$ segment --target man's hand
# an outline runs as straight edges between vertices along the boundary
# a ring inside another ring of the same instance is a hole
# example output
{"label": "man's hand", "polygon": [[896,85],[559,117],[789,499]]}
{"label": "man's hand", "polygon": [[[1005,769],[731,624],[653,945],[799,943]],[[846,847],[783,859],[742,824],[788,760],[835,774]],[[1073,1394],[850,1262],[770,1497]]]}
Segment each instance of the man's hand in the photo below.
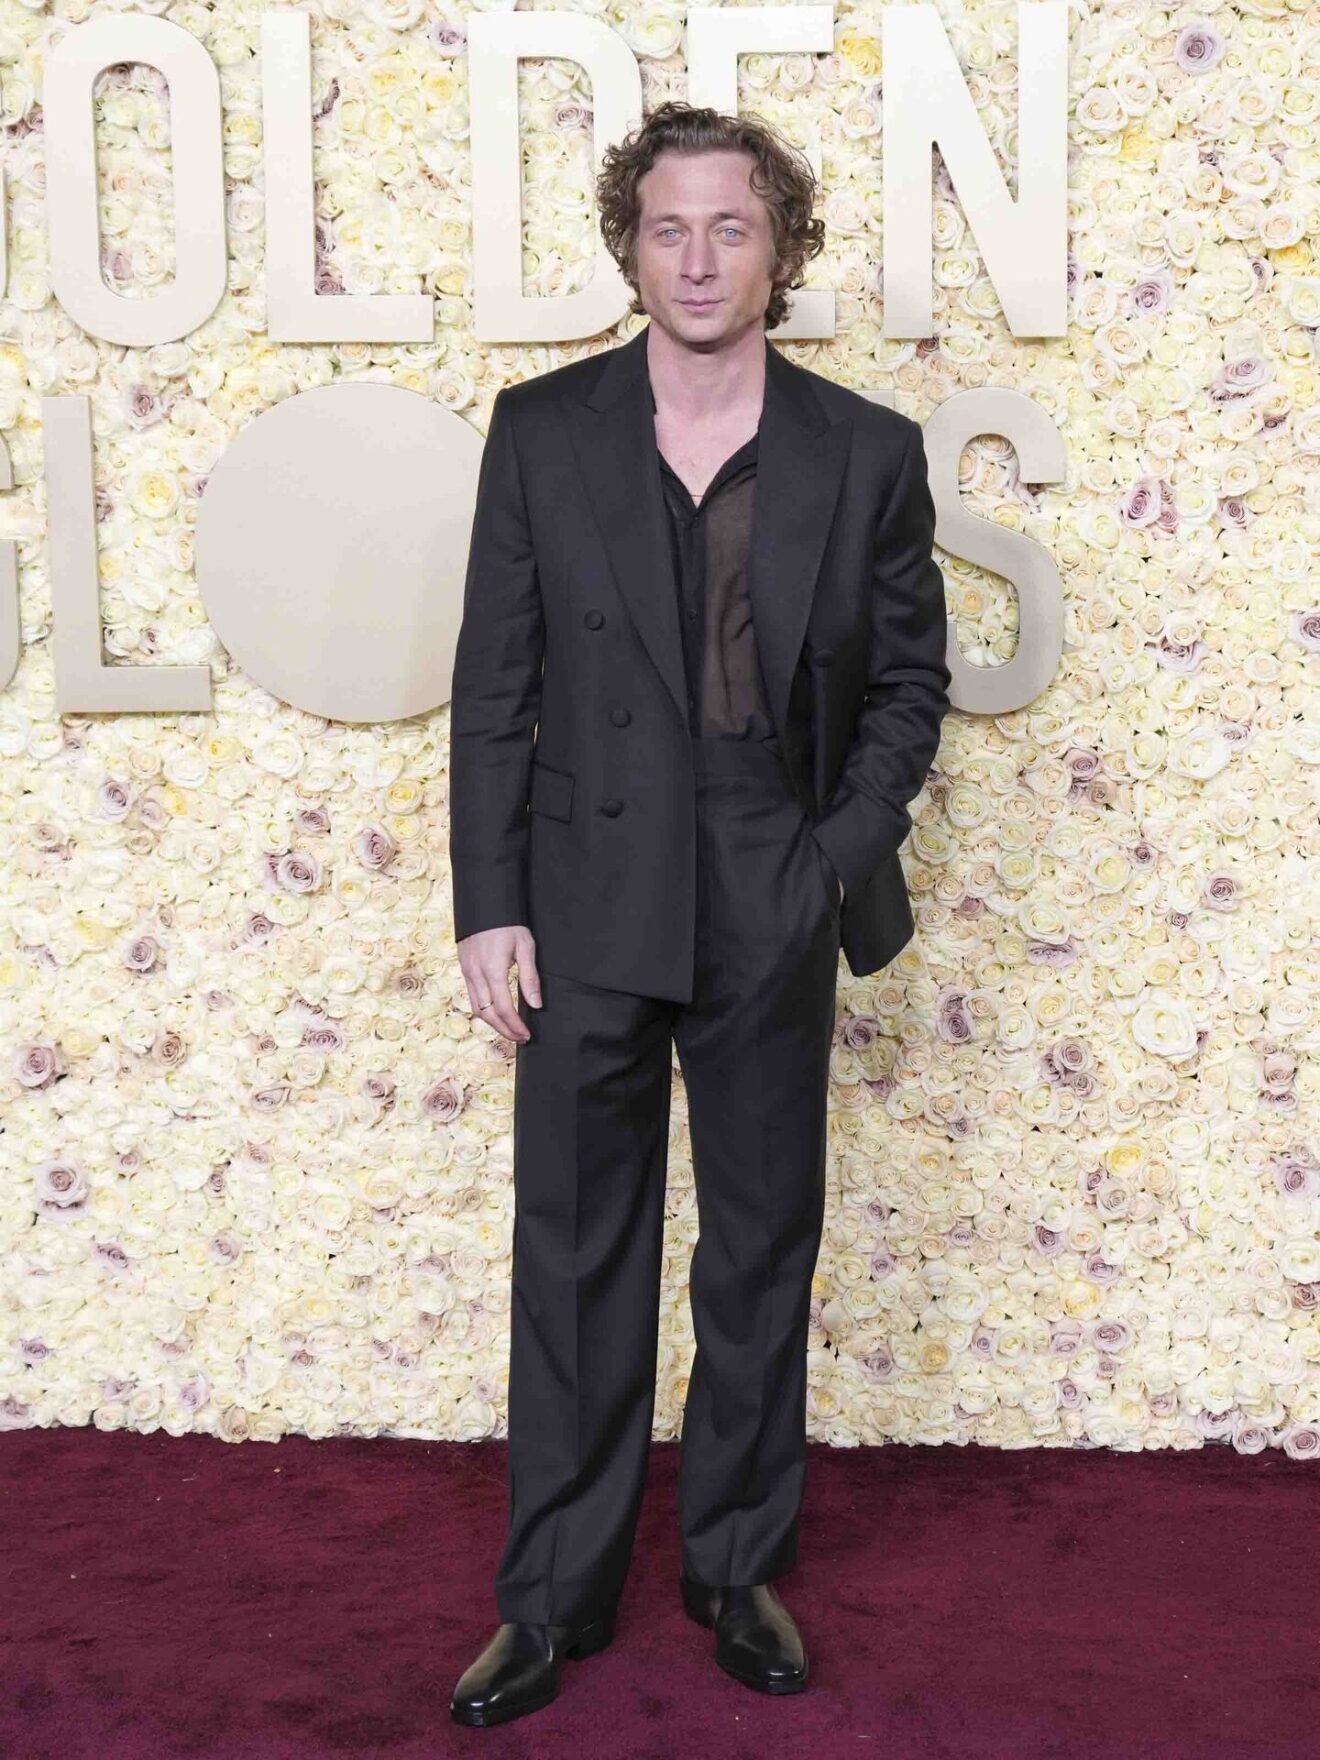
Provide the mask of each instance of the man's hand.
{"label": "man's hand", "polygon": [[457,949],[474,1017],[482,1018],[500,1034],[517,1042],[526,1042],[532,1036],[518,1014],[509,990],[509,968],[517,965],[519,987],[533,1007],[541,1007],[540,983],[535,964],[535,944],[530,929],[524,925],[510,925],[479,931],[458,942]]}

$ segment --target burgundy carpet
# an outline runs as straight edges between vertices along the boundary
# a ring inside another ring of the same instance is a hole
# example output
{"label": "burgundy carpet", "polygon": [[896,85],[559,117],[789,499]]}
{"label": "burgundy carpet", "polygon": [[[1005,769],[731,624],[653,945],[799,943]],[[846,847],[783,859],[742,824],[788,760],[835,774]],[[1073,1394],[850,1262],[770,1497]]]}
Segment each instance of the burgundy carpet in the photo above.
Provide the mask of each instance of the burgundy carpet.
{"label": "burgundy carpet", "polygon": [[0,1435],[0,1754],[7,1760],[323,1760],[327,1756],[487,1755],[658,1760],[883,1757],[887,1760],[1314,1759],[1320,1752],[1318,1470],[1273,1451],[1249,1458],[1219,1445],[1185,1453],[906,1447],[810,1451],[799,1568],[777,1584],[807,1641],[813,1681],[801,1696],[764,1697],[723,1676],[710,1659],[714,1636],[682,1615],[677,1593],[676,1444],[658,1445],[614,1645],[566,1670],[554,1705],[490,1730],[459,1728],[447,1716],[450,1687],[497,1622],[491,1585],[505,1518],[504,1445],[289,1437],[276,1445],[61,1428]]}

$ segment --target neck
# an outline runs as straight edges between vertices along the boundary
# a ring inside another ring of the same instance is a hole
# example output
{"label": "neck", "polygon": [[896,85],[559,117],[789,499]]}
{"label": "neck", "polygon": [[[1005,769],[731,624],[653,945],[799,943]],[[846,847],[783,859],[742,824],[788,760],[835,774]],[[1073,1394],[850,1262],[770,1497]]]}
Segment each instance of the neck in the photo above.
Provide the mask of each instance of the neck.
{"label": "neck", "polygon": [[730,342],[716,348],[691,348],[651,320],[647,333],[646,362],[654,403],[675,420],[695,422],[729,418],[739,411],[758,410],[763,402],[765,370],[766,334],[763,327],[752,326]]}

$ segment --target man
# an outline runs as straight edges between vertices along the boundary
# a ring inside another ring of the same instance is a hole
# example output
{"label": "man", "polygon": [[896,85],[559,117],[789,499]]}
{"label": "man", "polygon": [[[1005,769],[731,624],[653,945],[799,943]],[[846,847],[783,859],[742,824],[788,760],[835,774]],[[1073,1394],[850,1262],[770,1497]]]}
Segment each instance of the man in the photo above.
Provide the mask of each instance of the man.
{"label": "man", "polygon": [[564,1657],[585,1657],[610,1641],[644,1485],[653,1417],[671,1052],[676,1041],[688,1102],[700,1223],[689,1284],[696,1345],[680,1445],[681,1592],[688,1614],[715,1631],[715,1660],[738,1681],[763,1692],[798,1692],[808,1681],[805,1646],[772,1581],[793,1568],[805,1462],[806,1337],[824,1207],[828,1070],[840,946],[855,974],[879,970],[914,931],[898,855],[948,707],[947,628],[923,446],[917,423],[789,362],[767,340],[822,240],[810,167],[761,121],[667,103],[608,157],[598,187],[603,233],[651,323],[629,341],[498,393],[480,475],[451,706],[451,843],[455,936],[474,1013],[517,1044],[509,1430],[510,1526],[495,1583],[500,1626],[454,1688],[452,1717],[469,1725],[503,1722],[551,1701]]}

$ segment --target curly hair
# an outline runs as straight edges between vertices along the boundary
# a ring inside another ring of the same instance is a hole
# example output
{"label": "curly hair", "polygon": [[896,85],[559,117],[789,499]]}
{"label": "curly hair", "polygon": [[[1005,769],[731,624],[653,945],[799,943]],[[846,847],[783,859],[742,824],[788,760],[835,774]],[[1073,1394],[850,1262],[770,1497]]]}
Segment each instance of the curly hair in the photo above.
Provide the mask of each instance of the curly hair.
{"label": "curly hair", "polygon": [[805,264],[819,253],[825,243],[825,222],[811,215],[817,187],[809,162],[772,125],[754,114],[734,116],[672,100],[663,103],[625,139],[606,148],[596,186],[601,233],[610,252],[634,292],[630,313],[645,312],[638,290],[637,243],[640,218],[639,182],[663,151],[694,153],[718,150],[740,150],[752,155],[751,189],[764,199],[769,212],[774,258],[771,295],[766,308],[766,329],[771,330],[788,315],[787,291],[803,284]]}

